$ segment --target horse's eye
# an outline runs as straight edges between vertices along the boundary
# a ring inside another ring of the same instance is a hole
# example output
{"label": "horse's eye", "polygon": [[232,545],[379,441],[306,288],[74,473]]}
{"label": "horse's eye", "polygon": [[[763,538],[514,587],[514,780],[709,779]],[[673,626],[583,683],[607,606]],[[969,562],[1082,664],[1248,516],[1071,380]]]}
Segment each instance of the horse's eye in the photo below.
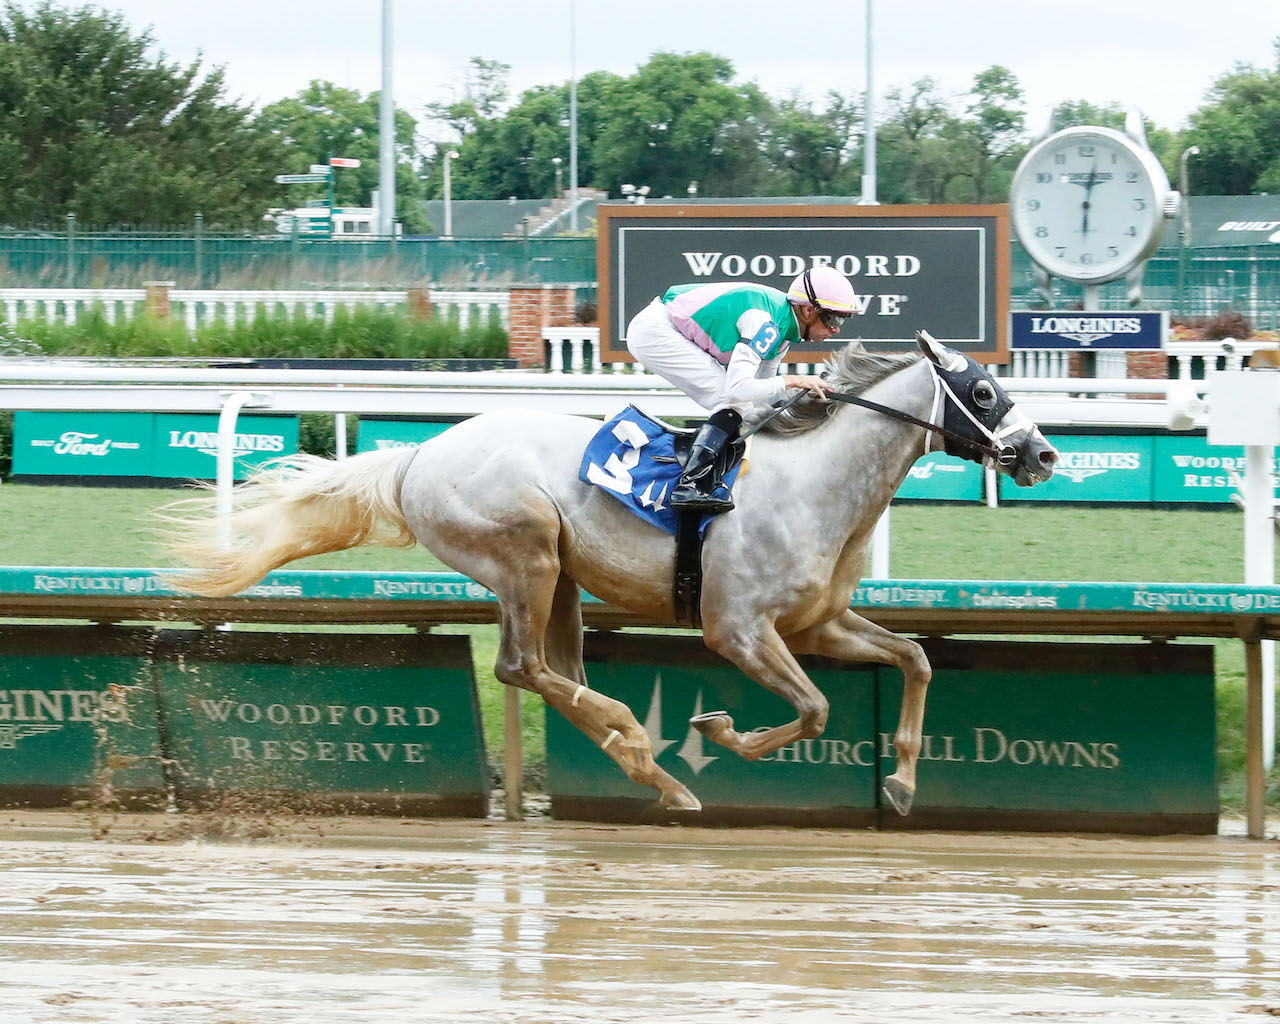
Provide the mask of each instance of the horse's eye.
{"label": "horse's eye", "polygon": [[975,403],[980,409],[989,410],[994,407],[996,400],[996,395],[993,387],[988,381],[978,381],[975,385],[972,394]]}

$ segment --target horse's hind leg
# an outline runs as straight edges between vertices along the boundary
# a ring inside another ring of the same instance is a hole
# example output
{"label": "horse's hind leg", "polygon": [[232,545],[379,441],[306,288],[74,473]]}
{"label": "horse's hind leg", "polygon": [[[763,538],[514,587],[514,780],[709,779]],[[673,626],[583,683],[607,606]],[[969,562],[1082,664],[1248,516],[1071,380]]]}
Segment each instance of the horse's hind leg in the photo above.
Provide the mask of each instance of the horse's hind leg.
{"label": "horse's hind leg", "polygon": [[649,737],[626,705],[588,688],[582,658],[582,625],[579,589],[569,578],[561,575],[555,553],[524,554],[495,590],[501,608],[501,640],[495,673],[501,682],[532,690],[602,748],[633,781],[659,790],[663,807],[684,810],[699,810],[701,805],[689,790],[657,765]]}
{"label": "horse's hind leg", "polygon": [[867,661],[895,665],[904,675],[904,691],[899,722],[894,742],[897,755],[897,771],[884,779],[884,793],[899,814],[906,815],[911,808],[916,788],[916,767],[922,743],[923,720],[927,690],[933,672],[921,646],[847,610],[834,619],[786,639],[789,647],[797,653],[809,653],[849,662]]}

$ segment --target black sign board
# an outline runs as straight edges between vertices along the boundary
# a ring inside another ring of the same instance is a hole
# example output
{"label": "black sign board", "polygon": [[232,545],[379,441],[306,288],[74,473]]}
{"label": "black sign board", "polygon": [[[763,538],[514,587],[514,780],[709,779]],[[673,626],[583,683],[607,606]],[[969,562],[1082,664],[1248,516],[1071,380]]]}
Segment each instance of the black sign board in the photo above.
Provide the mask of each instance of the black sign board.
{"label": "black sign board", "polygon": [[850,278],[858,298],[858,309],[833,342],[792,346],[788,361],[821,362],[834,349],[855,338],[874,351],[900,351],[914,346],[915,331],[923,329],[950,346],[988,363],[1006,361],[1009,294],[1009,227],[1007,206],[712,206],[611,204],[598,207],[599,322],[604,360],[631,361],[623,340],[629,319],[672,285],[692,283],[754,282],[785,290],[794,277],[810,266],[830,264]]}

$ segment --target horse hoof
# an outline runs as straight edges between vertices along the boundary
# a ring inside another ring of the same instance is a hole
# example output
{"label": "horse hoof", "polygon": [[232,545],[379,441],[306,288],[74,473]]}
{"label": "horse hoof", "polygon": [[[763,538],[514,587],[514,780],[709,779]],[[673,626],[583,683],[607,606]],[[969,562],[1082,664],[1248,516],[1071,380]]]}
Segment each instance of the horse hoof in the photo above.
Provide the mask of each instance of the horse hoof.
{"label": "horse hoof", "polygon": [[700,714],[689,719],[691,725],[711,741],[727,745],[726,741],[733,733],[733,718],[725,711],[721,710]]}
{"label": "horse hoof", "polygon": [[906,816],[910,811],[914,797],[914,789],[909,788],[900,780],[893,776],[889,776],[884,780],[883,793],[896,812],[901,816]]}
{"label": "horse hoof", "polygon": [[661,806],[666,809],[678,811],[697,812],[702,811],[702,805],[689,789],[667,791],[662,795]]}

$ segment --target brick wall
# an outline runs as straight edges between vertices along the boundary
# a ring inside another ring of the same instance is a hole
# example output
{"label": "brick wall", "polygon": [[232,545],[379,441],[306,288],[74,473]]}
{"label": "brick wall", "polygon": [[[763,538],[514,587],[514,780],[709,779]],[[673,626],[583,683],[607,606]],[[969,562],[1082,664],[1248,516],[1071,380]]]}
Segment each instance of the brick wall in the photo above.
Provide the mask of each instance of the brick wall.
{"label": "brick wall", "polygon": [[1127,354],[1128,377],[1139,379],[1163,380],[1168,378],[1168,359],[1165,351],[1132,351]]}
{"label": "brick wall", "polygon": [[570,289],[544,286],[535,288],[513,288],[510,292],[508,357],[519,360],[520,366],[535,367],[544,365],[544,346],[542,331],[545,326],[568,326],[574,323],[574,292]]}

